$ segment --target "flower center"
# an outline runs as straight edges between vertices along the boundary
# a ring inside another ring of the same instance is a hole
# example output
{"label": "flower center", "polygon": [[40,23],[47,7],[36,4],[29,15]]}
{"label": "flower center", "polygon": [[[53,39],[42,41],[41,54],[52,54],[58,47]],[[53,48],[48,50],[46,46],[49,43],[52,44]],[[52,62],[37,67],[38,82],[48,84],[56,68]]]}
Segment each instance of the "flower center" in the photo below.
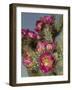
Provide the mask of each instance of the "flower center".
{"label": "flower center", "polygon": [[52,61],[48,59],[48,57],[46,55],[44,58],[43,56],[43,61],[42,61],[45,66],[52,66]]}

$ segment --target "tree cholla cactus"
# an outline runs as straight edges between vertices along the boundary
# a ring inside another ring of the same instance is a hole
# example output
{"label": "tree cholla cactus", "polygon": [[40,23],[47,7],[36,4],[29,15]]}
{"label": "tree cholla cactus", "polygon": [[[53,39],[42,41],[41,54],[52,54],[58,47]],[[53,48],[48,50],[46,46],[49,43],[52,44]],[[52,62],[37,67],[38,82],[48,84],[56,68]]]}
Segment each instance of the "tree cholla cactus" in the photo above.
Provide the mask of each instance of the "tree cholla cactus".
{"label": "tree cholla cactus", "polygon": [[[31,76],[38,76],[53,75],[62,75],[63,73],[63,49],[62,45],[60,46],[59,40],[57,40],[58,37],[62,31],[62,27],[63,25],[61,21],[59,29],[58,26],[55,25],[55,20],[54,16],[44,16],[40,18],[41,19],[36,21],[36,26],[34,31],[32,31],[28,29],[22,29],[22,55],[22,64],[26,67],[28,71],[28,75]],[[58,31],[57,29],[58,27]]]}

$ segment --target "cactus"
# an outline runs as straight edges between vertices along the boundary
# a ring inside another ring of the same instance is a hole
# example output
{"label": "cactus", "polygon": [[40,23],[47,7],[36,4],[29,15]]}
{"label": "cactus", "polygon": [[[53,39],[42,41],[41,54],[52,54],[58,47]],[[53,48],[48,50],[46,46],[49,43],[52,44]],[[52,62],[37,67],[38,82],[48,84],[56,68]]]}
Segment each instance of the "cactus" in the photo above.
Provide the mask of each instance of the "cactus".
{"label": "cactus", "polygon": [[26,67],[28,71],[28,75],[31,76],[44,76],[59,75],[63,75],[63,43],[62,38],[58,38],[61,37],[62,37],[62,30],[63,24],[61,19],[60,23],[58,23],[59,25],[57,26],[57,23],[54,16],[44,16],[40,18],[41,19],[36,22],[35,32],[28,30],[30,29],[25,30],[27,29],[22,29],[22,59],[23,57],[22,62],[22,64]]}

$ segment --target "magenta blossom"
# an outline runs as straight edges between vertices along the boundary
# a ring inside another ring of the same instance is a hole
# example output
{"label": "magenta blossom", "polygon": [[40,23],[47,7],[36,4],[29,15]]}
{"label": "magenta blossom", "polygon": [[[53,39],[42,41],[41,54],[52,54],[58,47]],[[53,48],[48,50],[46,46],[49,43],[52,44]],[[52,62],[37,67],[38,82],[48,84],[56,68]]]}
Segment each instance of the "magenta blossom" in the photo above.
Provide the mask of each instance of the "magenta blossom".
{"label": "magenta blossom", "polygon": [[30,58],[24,58],[23,62],[26,66],[32,63]]}
{"label": "magenta blossom", "polygon": [[40,53],[41,52],[45,51],[45,49],[50,52],[50,51],[54,51],[56,47],[56,46],[55,42],[42,41],[40,41],[37,43],[36,50],[36,51]]}
{"label": "magenta blossom", "polygon": [[39,39],[42,37],[38,34],[36,34],[36,38]]}
{"label": "magenta blossom", "polygon": [[35,33],[31,31],[28,32],[28,37],[33,38],[35,38]]}
{"label": "magenta blossom", "polygon": [[33,64],[33,63],[30,57],[24,57],[23,62],[24,65],[28,68],[32,68]]}
{"label": "magenta blossom", "polygon": [[32,31],[29,31],[28,33],[28,37],[32,38],[33,39],[40,39],[40,35]]}
{"label": "magenta blossom", "polygon": [[51,42],[45,41],[43,42],[45,47],[48,51],[52,51],[55,50],[56,46],[56,43],[55,42]]}
{"label": "magenta blossom", "polygon": [[47,24],[52,25],[54,22],[54,17],[52,16],[43,16],[45,17],[41,17],[41,21],[45,24]]}
{"label": "magenta blossom", "polygon": [[41,72],[46,73],[50,72],[54,70],[55,58],[53,55],[47,52],[44,52],[39,58],[39,62],[40,66],[39,64]]}
{"label": "magenta blossom", "polygon": [[40,32],[42,28],[45,24],[51,25],[54,24],[54,17],[52,16],[43,16],[45,17],[41,17],[40,20],[39,19],[36,23],[36,27],[35,30],[36,32]]}
{"label": "magenta blossom", "polygon": [[22,35],[22,39],[23,37],[35,39],[40,39],[41,38],[40,35],[34,32],[29,30],[30,29],[22,29],[22,33],[21,31]]}
{"label": "magenta blossom", "polygon": [[44,51],[45,47],[44,43],[41,41],[40,40],[37,44],[36,49],[37,53],[38,51],[39,53]]}
{"label": "magenta blossom", "polygon": [[21,31],[22,37],[26,37],[29,31],[29,29],[22,29]]}
{"label": "magenta blossom", "polygon": [[43,22],[39,20],[37,21],[36,22],[36,26],[35,31],[39,32],[42,28],[43,24]]}

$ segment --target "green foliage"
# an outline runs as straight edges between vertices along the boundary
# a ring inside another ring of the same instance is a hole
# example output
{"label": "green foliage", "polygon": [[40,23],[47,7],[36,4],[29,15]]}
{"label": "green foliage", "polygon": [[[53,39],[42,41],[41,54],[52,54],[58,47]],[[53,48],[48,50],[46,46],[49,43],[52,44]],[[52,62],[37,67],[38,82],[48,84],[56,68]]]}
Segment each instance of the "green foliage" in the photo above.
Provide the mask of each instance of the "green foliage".
{"label": "green foliage", "polygon": [[51,26],[47,25],[46,24],[40,33],[40,35],[41,35],[43,40],[52,41],[53,40],[51,30],[52,29]]}

